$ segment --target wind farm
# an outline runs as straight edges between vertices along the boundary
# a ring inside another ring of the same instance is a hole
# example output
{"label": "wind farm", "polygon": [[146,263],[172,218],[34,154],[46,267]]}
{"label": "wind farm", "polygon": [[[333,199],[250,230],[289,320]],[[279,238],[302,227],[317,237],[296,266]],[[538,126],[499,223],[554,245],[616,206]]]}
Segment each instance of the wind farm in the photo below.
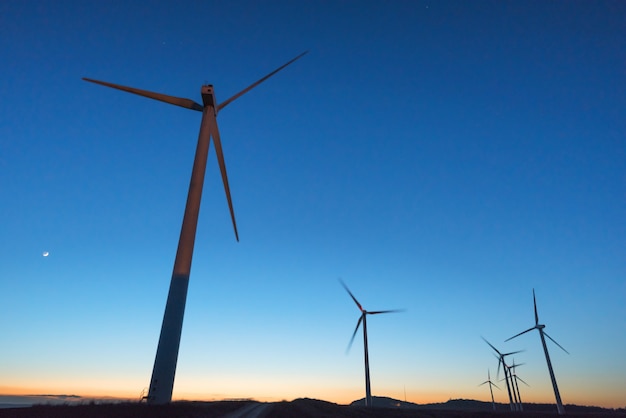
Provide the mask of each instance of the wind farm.
{"label": "wind farm", "polygon": [[522,352],[520,351],[515,351],[506,353],[502,353],[497,349],[488,341],[483,337],[482,337],[484,341],[488,344],[497,355],[496,357],[498,360],[497,375],[498,377],[501,369],[502,369],[504,374],[504,378],[507,390],[509,400],[509,404],[511,411],[517,411],[519,408],[518,402],[516,400],[516,395],[512,386],[512,380],[510,376],[510,371],[505,361],[505,357]]}
{"label": "wind farm", "polygon": [[513,363],[509,366],[511,382],[513,387],[516,395],[516,400],[518,404],[519,411],[523,411],[523,403],[520,392],[519,387],[519,382],[521,382],[527,386],[530,386],[521,378],[517,375],[516,368],[524,364],[525,363],[518,364],[517,365],[513,359]]}
{"label": "wind farm", "polygon": [[[493,350],[498,361],[498,376],[501,367],[504,374],[504,379],[507,389],[511,411],[523,411],[523,407],[519,385],[520,381],[527,386],[530,386],[524,380],[517,375],[516,368],[524,364],[517,363],[513,360],[511,364],[507,364],[505,357],[523,352],[524,350],[503,353],[497,349],[488,341],[483,336],[482,338]],[[545,340],[546,336],[560,348],[565,352],[569,354],[566,350],[544,331],[545,325],[539,323],[539,319],[534,288],[533,290],[533,300],[535,319],[535,325],[532,327],[505,340],[507,342],[535,329],[539,331],[540,336],[556,401],[556,408],[559,415],[564,415],[565,411],[555,377]],[[491,389],[491,382],[489,384]]]}
{"label": "wind farm", "polygon": [[557,410],[560,415],[566,414],[561,398],[556,379],[553,369],[545,339],[546,336],[555,344],[565,352],[569,354],[566,350],[544,331],[545,325],[539,323],[535,293],[533,288],[533,300],[535,320],[535,326],[532,327],[506,340],[507,341],[511,340],[526,333],[536,329],[539,333],[550,377],[554,392]]}
{"label": "wind farm", "polygon": [[[267,406],[260,414],[310,416],[309,411],[370,416],[416,408],[502,414],[559,414],[539,328],[572,354],[567,355],[543,335],[564,413],[572,416],[595,407],[618,414],[625,406],[626,345],[624,184],[626,92],[623,73],[626,6],[620,1],[580,2],[356,2],[252,2],[125,2],[117,5],[69,0],[64,3],[3,1],[0,13],[1,46],[0,167],[0,408],[11,405],[132,403],[139,411],[175,409],[183,403],[206,402],[219,417],[256,403]],[[406,308],[405,314],[366,315],[345,353],[362,312],[337,280],[340,276],[365,311]],[[245,88],[307,50],[311,51],[245,92]],[[481,335],[503,354],[520,351],[499,363]],[[369,369],[369,402],[365,379],[365,336]],[[196,155],[203,180],[192,182]]]}

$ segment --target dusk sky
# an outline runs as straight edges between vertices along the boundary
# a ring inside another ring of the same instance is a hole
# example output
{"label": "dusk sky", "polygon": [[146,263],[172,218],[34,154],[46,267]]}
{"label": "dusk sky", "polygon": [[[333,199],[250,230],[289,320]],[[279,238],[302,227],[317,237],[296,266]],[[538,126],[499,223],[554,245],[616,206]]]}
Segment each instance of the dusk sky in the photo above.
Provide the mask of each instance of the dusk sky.
{"label": "dusk sky", "polygon": [[[504,340],[534,325],[532,290],[536,292],[540,323],[570,354],[547,341],[563,403],[625,408],[626,402],[626,1],[188,1],[48,1],[2,0],[0,10],[0,394],[66,394],[136,398],[149,386],[202,114],[82,81],[87,77],[199,101],[202,84],[214,84],[218,104],[302,52],[310,53],[223,109],[217,116],[241,242],[235,240],[213,146],[210,150],[174,389],[174,399],[252,398],[267,402],[309,397],[345,404],[364,397],[363,342],[360,333],[347,355],[346,349],[360,313],[337,279],[341,278],[367,310],[402,309],[406,312],[368,317],[372,394],[422,403],[460,398],[490,400],[488,387],[477,385],[496,374],[497,361],[481,335],[503,351],[526,350],[514,356],[519,376],[531,386],[520,388],[524,402],[555,402],[539,336],[536,330],[508,342]],[[494,390],[497,402],[508,402],[505,390]]]}

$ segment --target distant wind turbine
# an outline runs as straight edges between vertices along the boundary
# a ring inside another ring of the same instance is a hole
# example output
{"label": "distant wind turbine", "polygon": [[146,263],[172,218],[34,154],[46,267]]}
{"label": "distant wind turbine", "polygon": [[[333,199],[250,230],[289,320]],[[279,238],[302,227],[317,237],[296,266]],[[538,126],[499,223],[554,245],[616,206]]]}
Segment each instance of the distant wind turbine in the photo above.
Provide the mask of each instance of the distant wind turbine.
{"label": "distant wind turbine", "polygon": [[214,93],[213,85],[205,85],[201,86],[202,106],[190,99],[175,97],[87,78],[83,80],[135,94],[196,111],[202,112],[202,117],[183,221],[167,300],[147,399],[148,403],[162,404],[171,402],[187,294],[197,224],[208,153],[211,136],[214,142],[221,175],[236,239],[239,240],[220,137],[216,119],[218,112],[230,103],[309,52],[307,50],[220,104],[217,103]]}
{"label": "distant wind turbine", "polygon": [[544,331],[545,325],[539,323],[535,293],[533,288],[533,296],[535,320],[535,326],[532,327],[504,341],[508,341],[521,335],[536,329],[538,330],[544,351],[549,372],[555,395],[557,410],[559,415],[565,414],[565,410],[562,403],[556,380],[553,370],[548,350],[545,339],[547,337],[566,353],[569,354],[565,349]]}
{"label": "distant wind turbine", "polygon": [[520,366],[524,365],[524,363],[516,364],[514,358],[511,366],[507,366],[509,369],[509,373],[511,378],[511,382],[513,387],[514,393],[516,393],[516,400],[520,411],[523,411],[523,405],[519,388],[519,380],[527,386],[530,386],[526,382],[517,375],[516,368]]}
{"label": "distant wind turbine", "polygon": [[508,370],[505,363],[504,358],[507,356],[515,354],[522,351],[518,351],[506,353],[502,353],[498,350],[490,343],[483,337],[482,338],[497,354],[496,358],[498,358],[498,368],[497,374],[499,377],[499,371],[501,366],[503,366],[503,370],[505,375],[505,380],[507,388],[508,395],[510,402],[510,406],[511,410],[516,410],[516,407],[513,398],[509,381]]}
{"label": "distant wind turbine", "polygon": [[369,360],[368,353],[367,326],[366,321],[367,315],[371,315],[398,312],[402,312],[403,310],[366,311],[361,305],[342,280],[340,282],[353,300],[361,312],[361,316],[360,316],[353,334],[347,349],[349,351],[361,323],[363,323],[364,351],[365,375],[366,398],[365,399],[367,408],[372,406],[372,400],[370,382]]}
{"label": "distant wind turbine", "polygon": [[488,368],[488,379],[484,382],[479,385],[480,386],[485,385],[483,384],[488,384],[489,386],[492,401],[492,405],[494,412],[496,409],[495,402],[493,394],[492,387],[494,386],[498,389],[500,388],[490,380],[490,372]]}

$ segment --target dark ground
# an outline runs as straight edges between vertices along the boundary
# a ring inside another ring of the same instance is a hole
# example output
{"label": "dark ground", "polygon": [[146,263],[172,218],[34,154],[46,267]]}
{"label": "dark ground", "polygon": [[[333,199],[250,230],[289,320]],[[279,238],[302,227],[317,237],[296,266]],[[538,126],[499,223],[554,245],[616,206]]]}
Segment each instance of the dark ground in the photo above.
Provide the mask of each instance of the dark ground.
{"label": "dark ground", "polygon": [[[556,411],[541,410],[547,408],[554,408],[554,405],[542,405],[528,404],[525,411],[514,413],[506,410],[507,405],[498,405],[503,411],[492,412],[490,403],[471,401],[451,401],[441,404],[425,405],[405,404],[400,407],[378,407],[370,408],[354,405],[340,405],[323,401],[308,399],[297,399],[290,402],[280,402],[269,405],[262,417],[267,418],[307,417],[344,418],[360,417],[369,418],[473,418],[483,417],[490,418],[510,417],[531,418],[543,418],[558,417]],[[31,407],[0,409],[0,418],[99,418],[104,417],[135,418],[186,418],[223,417],[247,405],[253,401],[221,401],[217,402],[175,402],[169,405],[153,406],[137,403],[111,403],[76,405],[36,405]],[[622,409],[617,410],[589,407],[578,407],[567,404],[566,409],[569,417],[600,418],[626,418],[626,410]]]}

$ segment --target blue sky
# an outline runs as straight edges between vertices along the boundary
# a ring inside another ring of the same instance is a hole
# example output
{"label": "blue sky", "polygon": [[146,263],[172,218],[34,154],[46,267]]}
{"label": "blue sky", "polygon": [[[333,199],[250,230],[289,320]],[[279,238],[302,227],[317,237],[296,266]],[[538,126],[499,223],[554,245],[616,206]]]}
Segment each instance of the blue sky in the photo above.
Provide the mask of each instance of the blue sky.
{"label": "blue sky", "polygon": [[307,396],[343,403],[364,397],[362,341],[358,338],[347,356],[345,350],[360,313],[336,280],[342,278],[367,310],[405,308],[407,312],[373,317],[368,323],[373,394],[430,403],[455,398],[489,399],[488,389],[478,386],[497,365],[481,335],[505,351],[526,349],[514,359],[525,364],[518,374],[532,386],[521,390],[525,401],[554,402],[548,374],[536,332],[504,344],[505,339],[533,325],[532,289],[536,289],[539,314],[547,332],[572,354],[548,345],[564,402],[623,408],[626,338],[626,226],[626,81],[626,5],[618,1],[584,2],[281,1],[261,2],[144,2],[10,1],[0,3],[0,84],[3,94],[0,103],[0,392],[136,397],[149,384],[199,127],[201,114],[81,81],[84,76],[200,101],[200,85],[213,83],[219,103],[306,49],[310,53],[224,109],[218,118],[241,242],[235,241],[213,148],[209,157],[174,392],[175,399],[253,398],[272,401]]}

